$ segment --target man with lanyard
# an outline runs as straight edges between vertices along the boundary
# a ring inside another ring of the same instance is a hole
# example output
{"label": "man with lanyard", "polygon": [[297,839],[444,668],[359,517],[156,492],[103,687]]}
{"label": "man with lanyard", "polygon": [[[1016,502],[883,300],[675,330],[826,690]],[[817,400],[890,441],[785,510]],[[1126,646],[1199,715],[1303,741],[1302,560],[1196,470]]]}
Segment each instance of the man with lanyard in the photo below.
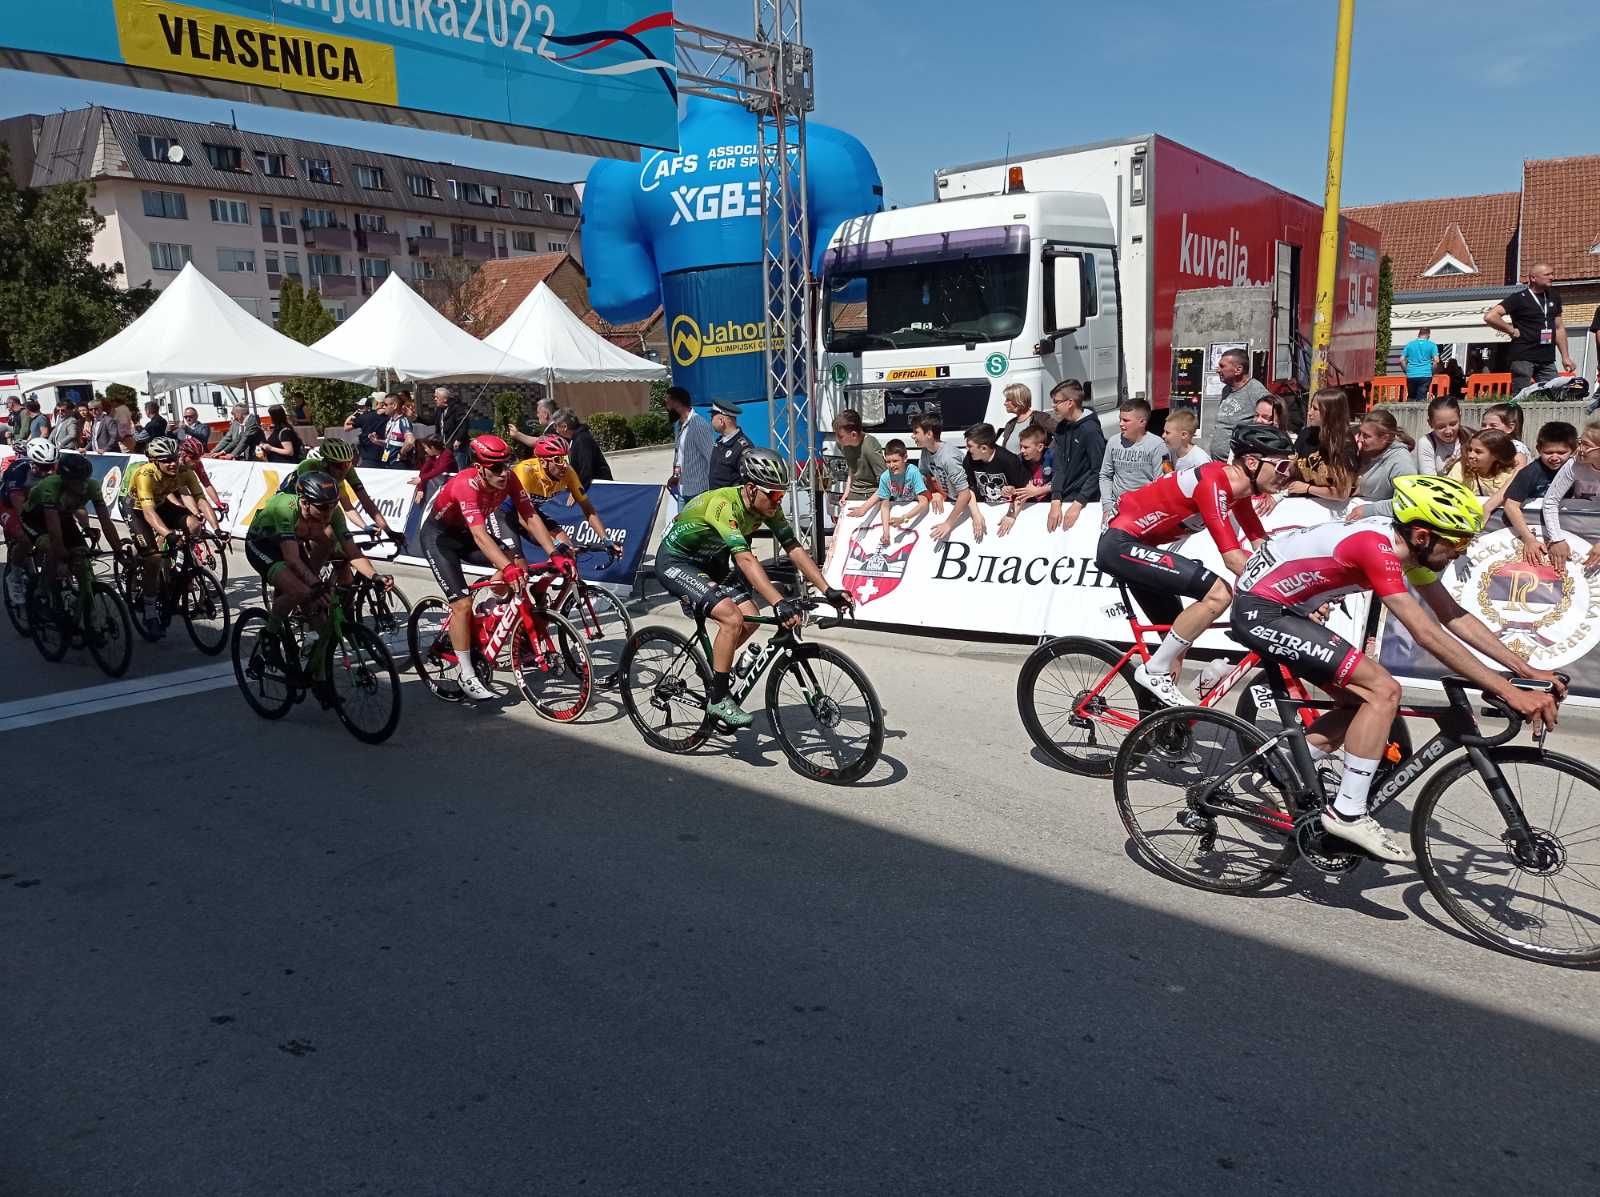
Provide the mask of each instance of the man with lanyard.
{"label": "man with lanyard", "polygon": [[755,448],[742,455],[740,486],[706,491],[684,508],[667,530],[656,556],[657,579],[693,615],[703,612],[719,626],[713,644],[712,681],[708,697],[708,712],[732,728],[748,727],[753,717],[731,699],[731,671],[737,650],[756,630],[744,617],[758,613],[753,593],[775,608],[775,615],[787,626],[798,624],[803,611],[776,588],[751,549],[748,538],[760,524],[770,529],[799,572],[836,609],[848,609],[853,603],[845,591],[830,588],[809,554],[803,548],[780,510],[791,479],[786,461],[770,450]]}
{"label": "man with lanyard", "polygon": [[[326,471],[313,471],[302,477],[297,493],[277,493],[270,497],[252,518],[245,541],[246,558],[274,594],[270,612],[269,629],[280,632],[288,615],[318,595],[321,568],[329,559],[337,560],[338,581],[347,583],[351,569],[392,589],[393,577],[379,574],[351,538],[339,502],[339,483]],[[280,637],[285,644],[292,644],[292,638]]]}
{"label": "man with lanyard", "polygon": [[[1235,518],[1253,547],[1267,538],[1252,504],[1257,495],[1281,492],[1291,476],[1293,445],[1286,433],[1271,425],[1243,423],[1234,426],[1230,438],[1232,463],[1213,462],[1167,475],[1123,495],[1116,514],[1099,540],[1096,563],[1103,572],[1123,582],[1151,622],[1171,627],[1150,659],[1135,668],[1134,680],[1168,706],[1190,705],[1190,700],[1178,689],[1173,674],[1185,650],[1227,610],[1233,595],[1227,584],[1201,563],[1164,547],[1204,527],[1210,535],[1230,572],[1239,577],[1249,559],[1232,525]],[[1180,595],[1198,600],[1185,609]]]}
{"label": "man with lanyard", "polygon": [[754,447],[738,425],[739,409],[737,405],[727,400],[718,399],[712,403],[711,425],[717,436],[712,452],[709,470],[709,489],[720,489],[739,485],[741,478],[740,463],[744,453]]}
{"label": "man with lanyard", "polygon": [[[608,539],[609,533],[588,497],[568,460],[569,443],[556,434],[545,434],[535,439],[532,446],[533,456],[517,464],[512,470],[543,519],[543,503],[564,491],[571,496],[573,502],[583,513],[587,524],[602,542]],[[572,548],[570,539],[559,525],[547,520],[546,525],[556,543]],[[620,555],[621,549],[613,543],[610,548],[614,556]]]}
{"label": "man with lanyard", "polygon": [[387,418],[384,428],[381,464],[388,468],[402,468],[402,457],[413,442],[412,422],[405,412],[406,398],[398,393],[386,396]]}
{"label": "man with lanyard", "polygon": [[88,544],[80,522],[80,511],[93,504],[105,540],[114,553],[122,552],[122,541],[111,519],[110,509],[98,481],[92,479],[93,467],[88,457],[76,452],[60,454],[55,473],[42,478],[29,489],[22,513],[23,532],[34,544],[45,548],[44,577],[53,599],[58,595],[58,580],[67,561],[68,554],[86,550]]}
{"label": "man with lanyard", "polygon": [[564,572],[575,569],[569,546],[557,546],[524,488],[512,472],[510,448],[501,437],[487,434],[472,439],[469,447],[474,467],[456,473],[437,493],[419,534],[422,551],[450,608],[449,633],[458,668],[458,683],[465,698],[482,702],[495,697],[472,670],[473,614],[463,563],[490,566],[508,583],[517,583],[527,571],[516,532],[508,528],[501,509],[508,501],[529,537],[540,545]]}
{"label": "man with lanyard", "polygon": [[0,474],[0,529],[3,533],[8,562],[14,566],[9,575],[12,602],[18,606],[26,599],[26,575],[21,564],[27,552],[28,541],[23,527],[22,516],[29,489],[37,482],[55,472],[60,454],[59,448],[46,438],[36,438],[27,442],[22,451],[15,455]]}
{"label": "man with lanyard", "polygon": [[179,445],[180,458],[184,467],[193,471],[200,484],[210,506],[219,521],[227,516],[230,507],[219,496],[203,463],[205,444],[196,437],[185,435]]}
{"label": "man with lanyard", "polygon": [[[1486,522],[1480,501],[1465,484],[1450,478],[1414,474],[1393,481],[1393,516],[1376,516],[1347,523],[1338,520],[1273,535],[1252,557],[1240,578],[1231,618],[1232,635],[1242,645],[1259,653],[1268,666],[1281,664],[1298,677],[1328,690],[1340,705],[1318,718],[1307,732],[1313,759],[1322,760],[1343,744],[1345,769],[1336,798],[1321,814],[1322,828],[1384,862],[1409,863],[1415,857],[1367,812],[1367,796],[1402,695],[1401,686],[1385,668],[1312,617],[1319,607],[1353,593],[1371,591],[1423,650],[1530,721],[1534,734],[1556,722],[1556,701],[1565,690],[1557,675],[1531,667],[1455,600],[1439,578],[1466,549]],[[1480,662],[1474,651],[1515,675],[1548,683],[1553,692],[1521,690]],[[1406,588],[1409,581],[1422,603]]]}
{"label": "man with lanyard", "polygon": [[1484,323],[1511,338],[1509,357],[1513,396],[1535,383],[1546,383],[1556,376],[1555,358],[1559,350],[1563,372],[1572,373],[1575,368],[1568,347],[1566,330],[1561,318],[1563,307],[1561,299],[1550,289],[1554,272],[1546,262],[1533,265],[1527,285],[1492,307],[1484,318]]}
{"label": "man with lanyard", "polygon": [[163,632],[157,600],[161,583],[159,551],[174,544],[181,530],[196,536],[202,529],[202,520],[220,535],[220,527],[194,472],[183,465],[178,445],[171,437],[156,437],[146,447],[147,461],[130,469],[122,498],[122,509],[133,542],[143,557],[143,620],[147,633],[156,637]]}
{"label": "man with lanyard", "polygon": [[404,535],[393,530],[364,486],[354,466],[356,451],[349,443],[336,437],[326,437],[279,484],[279,493],[295,493],[304,477],[313,472],[325,472],[341,483],[340,502],[345,511],[354,513],[358,504],[380,531],[397,545],[404,545]]}

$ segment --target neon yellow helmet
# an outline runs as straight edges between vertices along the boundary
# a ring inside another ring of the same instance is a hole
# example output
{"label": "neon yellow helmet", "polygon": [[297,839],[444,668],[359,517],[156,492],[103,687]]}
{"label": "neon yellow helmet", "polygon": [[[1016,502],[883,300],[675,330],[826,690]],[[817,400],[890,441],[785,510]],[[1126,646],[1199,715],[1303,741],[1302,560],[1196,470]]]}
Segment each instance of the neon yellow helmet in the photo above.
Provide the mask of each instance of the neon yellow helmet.
{"label": "neon yellow helmet", "polygon": [[319,442],[317,449],[317,454],[320,460],[331,463],[352,462],[355,457],[354,447],[348,442],[336,437],[327,437]]}
{"label": "neon yellow helmet", "polygon": [[1395,477],[1393,484],[1393,514],[1396,521],[1405,524],[1420,524],[1447,534],[1472,536],[1482,531],[1486,521],[1481,501],[1465,484],[1452,478],[1424,475]]}

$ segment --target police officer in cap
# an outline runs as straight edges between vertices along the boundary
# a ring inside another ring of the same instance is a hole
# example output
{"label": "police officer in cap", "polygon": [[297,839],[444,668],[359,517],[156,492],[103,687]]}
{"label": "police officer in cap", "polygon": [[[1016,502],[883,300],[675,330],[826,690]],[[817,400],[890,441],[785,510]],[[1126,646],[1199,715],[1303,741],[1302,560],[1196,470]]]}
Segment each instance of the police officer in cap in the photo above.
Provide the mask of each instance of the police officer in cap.
{"label": "police officer in cap", "polygon": [[718,436],[712,452],[709,473],[709,487],[713,489],[741,485],[740,464],[744,453],[754,445],[740,429],[738,423],[739,407],[730,401],[719,399],[712,403],[711,426]]}

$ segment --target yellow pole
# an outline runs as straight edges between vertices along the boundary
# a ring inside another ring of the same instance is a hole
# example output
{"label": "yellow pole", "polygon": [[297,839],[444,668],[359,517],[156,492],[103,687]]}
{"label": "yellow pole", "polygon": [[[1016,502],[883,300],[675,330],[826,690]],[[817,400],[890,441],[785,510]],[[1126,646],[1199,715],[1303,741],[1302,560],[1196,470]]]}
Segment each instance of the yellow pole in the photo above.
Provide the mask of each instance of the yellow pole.
{"label": "yellow pole", "polygon": [[1311,384],[1313,391],[1323,384],[1328,366],[1338,268],[1339,238],[1339,212],[1350,59],[1355,0],[1340,0],[1329,133],[1325,200],[1318,266]]}

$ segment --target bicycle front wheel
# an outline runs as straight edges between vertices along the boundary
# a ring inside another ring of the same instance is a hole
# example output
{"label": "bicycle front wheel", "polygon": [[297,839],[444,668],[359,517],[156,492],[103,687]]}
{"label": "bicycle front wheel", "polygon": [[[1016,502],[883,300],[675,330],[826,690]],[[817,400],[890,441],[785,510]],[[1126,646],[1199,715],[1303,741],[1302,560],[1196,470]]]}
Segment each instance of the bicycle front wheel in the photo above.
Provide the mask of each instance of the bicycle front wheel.
{"label": "bicycle front wheel", "polygon": [[598,586],[586,585],[573,591],[561,608],[561,613],[584,633],[596,687],[608,688],[616,683],[620,674],[622,653],[634,630],[631,618],[619,597]]}
{"label": "bicycle front wheel", "polygon": [[336,643],[329,646],[323,665],[323,684],[331,695],[335,714],[350,733],[363,743],[378,744],[387,740],[397,728],[401,709],[400,679],[392,657],[377,636],[362,624],[350,623],[342,626]]}
{"label": "bicycle front wheel", "polygon": [[1063,637],[1049,641],[1035,649],[1024,664],[1017,682],[1017,703],[1023,723],[1036,746],[1061,768],[1087,776],[1108,777],[1119,748],[1135,724],[1158,708],[1159,703],[1134,683],[1131,664],[1119,665],[1123,654],[1104,643],[1087,637]]}
{"label": "bicycle front wheel", "polygon": [[190,542],[195,561],[210,572],[225,586],[229,576],[229,566],[228,555],[223,546],[209,536],[200,536]]}
{"label": "bicycle front wheel", "polygon": [[1516,956],[1547,963],[1577,965],[1600,963],[1600,773],[1577,759],[1527,748],[1491,749],[1490,758],[1501,771],[1532,832],[1531,843],[1517,845],[1482,776],[1467,756],[1455,758],[1428,781],[1416,805],[1412,821],[1412,840],[1421,873],[1433,895],[1455,921],[1479,939]]}
{"label": "bicycle front wheel", "polygon": [[92,656],[105,673],[113,677],[122,677],[131,665],[133,634],[131,618],[120,594],[111,585],[96,581],[85,607],[85,641]]}
{"label": "bicycle front wheel", "polygon": [[[35,646],[47,662],[58,662],[64,658],[71,644],[71,620],[52,598],[48,586],[41,580],[35,580],[29,599],[28,622]],[[61,604],[73,601],[63,593],[60,597]]]}
{"label": "bicycle front wheel", "polygon": [[886,731],[881,704],[868,678],[850,658],[827,645],[808,644],[795,647],[769,675],[765,701],[779,743],[793,767],[808,778],[832,784],[847,784],[861,779],[878,760]]}
{"label": "bicycle front wheel", "polygon": [[1287,869],[1295,854],[1291,798],[1284,787],[1280,763],[1259,751],[1269,738],[1246,721],[1221,711],[1188,707],[1165,709],[1142,721],[1124,740],[1112,768],[1115,799],[1121,820],[1145,861],[1159,873],[1182,883],[1219,893],[1245,893],[1262,888]]}
{"label": "bicycle front wheel", "polygon": [[154,642],[160,639],[162,634],[159,628],[153,631],[147,626],[143,617],[144,583],[142,561],[135,560],[123,566],[121,585],[123,598],[133,617],[133,625],[137,634],[148,642]]}
{"label": "bicycle front wheel", "polygon": [[185,625],[192,642],[205,655],[217,655],[228,645],[231,616],[222,583],[207,569],[196,564],[187,573],[179,601]]}
{"label": "bicycle front wheel", "polygon": [[261,717],[270,720],[281,719],[295,702],[295,693],[289,675],[283,639],[268,632],[269,615],[265,610],[253,609],[243,613],[233,627],[231,656],[236,682],[248,705]]}
{"label": "bicycle front wheel", "polygon": [[672,753],[686,753],[703,745],[712,732],[712,717],[707,710],[711,673],[701,654],[682,634],[664,626],[649,626],[636,631],[624,649],[620,665],[620,682],[624,706],[632,722],[648,745]]}
{"label": "bicycle front wheel", "polygon": [[519,630],[512,645],[512,669],[524,698],[544,718],[560,722],[575,721],[586,710],[593,693],[592,670],[583,635],[566,619],[550,610],[533,613],[534,637],[530,638],[526,631]]}
{"label": "bicycle front wheel", "polygon": [[397,668],[403,671],[410,667],[412,661],[408,643],[408,618],[412,605],[398,586],[388,589],[378,582],[367,582],[358,590],[354,606],[355,619],[373,632],[391,653]]}

